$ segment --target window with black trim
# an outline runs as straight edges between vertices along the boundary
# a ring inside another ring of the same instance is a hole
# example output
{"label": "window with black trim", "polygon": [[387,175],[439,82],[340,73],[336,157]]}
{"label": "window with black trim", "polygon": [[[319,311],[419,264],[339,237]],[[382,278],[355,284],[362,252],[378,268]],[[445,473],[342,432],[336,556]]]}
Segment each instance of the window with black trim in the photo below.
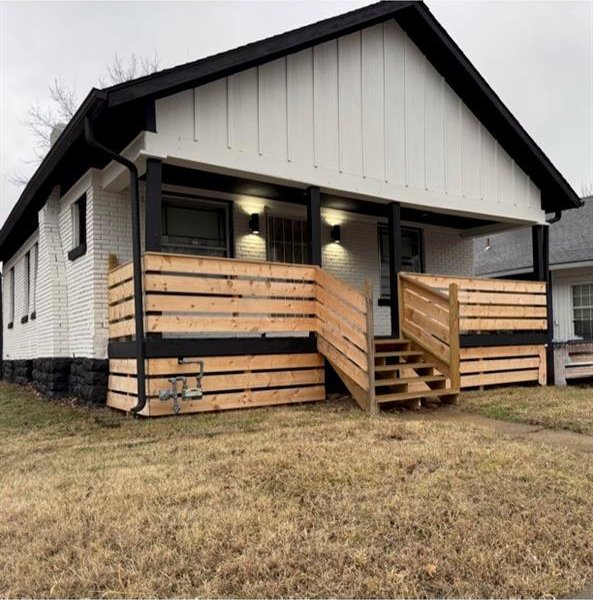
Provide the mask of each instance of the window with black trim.
{"label": "window with black trim", "polygon": [[230,214],[229,203],[227,202],[188,198],[164,197],[162,212],[162,247],[165,252],[224,257],[231,257]]}
{"label": "window with black trim", "polygon": [[266,248],[268,261],[298,264],[308,264],[309,252],[307,226],[306,221],[302,219],[279,216],[267,212],[266,217]]}
{"label": "window with black trim", "polygon": [[21,318],[21,323],[25,323],[28,322],[29,318],[30,288],[31,290],[31,256],[30,251],[25,254],[24,261],[23,295],[23,314]]}
{"label": "window with black trim", "polygon": [[579,284],[572,286],[573,306],[573,319],[575,336],[588,340],[593,340],[593,283]]}
{"label": "window with black trim", "polygon": [[13,266],[9,272],[9,294],[8,321],[9,321],[7,326],[10,330],[14,325],[15,309],[15,271]]}
{"label": "window with black trim", "polygon": [[[403,227],[401,229],[402,238],[401,242],[402,248],[402,270],[410,272],[423,272],[423,250],[422,231],[419,229]],[[389,270],[390,256],[389,234],[387,225],[383,223],[378,223],[378,230],[380,265],[381,289],[380,300],[389,300],[391,297],[391,286]]]}
{"label": "window with black trim", "polygon": [[68,259],[72,261],[86,253],[86,208],[87,198],[85,194],[71,205],[71,220],[72,242],[72,247],[68,254]]}
{"label": "window with black trim", "polygon": [[36,318],[36,307],[37,285],[38,273],[39,251],[39,246],[36,241],[32,249],[32,281],[30,303],[30,317],[32,320]]}

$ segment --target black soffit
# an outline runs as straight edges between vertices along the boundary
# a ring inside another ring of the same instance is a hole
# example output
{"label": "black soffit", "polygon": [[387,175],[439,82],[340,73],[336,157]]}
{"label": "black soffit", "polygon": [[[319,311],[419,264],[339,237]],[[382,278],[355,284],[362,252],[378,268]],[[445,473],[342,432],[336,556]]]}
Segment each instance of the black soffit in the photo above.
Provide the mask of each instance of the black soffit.
{"label": "black soffit", "polygon": [[[302,189],[243,179],[237,177],[163,164],[162,173],[162,185],[172,185],[241,195],[245,195],[306,205],[306,192]],[[459,229],[468,229],[492,224],[497,221],[486,220],[402,207],[401,212],[401,219],[405,221]],[[324,207],[383,218],[387,218],[387,203],[340,197],[322,193],[322,206]]]}
{"label": "black soffit", "polygon": [[83,142],[83,123],[87,116],[93,121],[98,140],[115,150],[122,150],[141,130],[155,131],[154,99],[206,83],[373,25],[394,18],[476,116],[542,192],[542,207],[548,213],[580,206],[579,197],[501,101],[422,2],[378,2],[369,6],[238,48],[101,90],[92,89],[57,141],[48,153],[24,190],[0,232],[0,259],[7,259],[32,232],[37,224],[37,212],[45,202],[51,189],[57,185],[64,191],[90,167],[103,168],[104,160],[90,152]]}

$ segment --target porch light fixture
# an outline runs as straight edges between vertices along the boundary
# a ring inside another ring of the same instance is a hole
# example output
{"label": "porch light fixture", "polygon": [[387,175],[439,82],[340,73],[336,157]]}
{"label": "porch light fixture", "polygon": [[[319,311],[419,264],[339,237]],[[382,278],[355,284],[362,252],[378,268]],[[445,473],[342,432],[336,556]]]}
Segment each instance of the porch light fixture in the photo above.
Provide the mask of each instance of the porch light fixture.
{"label": "porch light fixture", "polygon": [[331,229],[331,233],[330,233],[332,241],[335,243],[341,243],[341,232],[340,225],[333,225]]}
{"label": "porch light fixture", "polygon": [[251,231],[251,233],[255,234],[259,234],[260,232],[260,225],[259,214],[255,213],[254,213],[250,215],[249,223],[249,227]]}
{"label": "porch light fixture", "polygon": [[491,249],[490,238],[488,237],[486,241],[486,245],[484,249],[484,251],[487,251]]}

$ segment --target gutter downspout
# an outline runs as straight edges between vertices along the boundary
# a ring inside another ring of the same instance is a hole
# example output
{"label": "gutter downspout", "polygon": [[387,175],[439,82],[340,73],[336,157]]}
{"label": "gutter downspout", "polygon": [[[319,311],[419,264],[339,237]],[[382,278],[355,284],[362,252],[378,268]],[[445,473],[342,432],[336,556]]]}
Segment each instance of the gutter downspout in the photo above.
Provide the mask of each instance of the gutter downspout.
{"label": "gutter downspout", "polygon": [[145,352],[143,310],[143,296],[140,229],[140,210],[138,172],[136,165],[131,161],[113,151],[100,143],[95,139],[91,123],[87,116],[84,121],[85,140],[89,146],[122,165],[130,171],[130,192],[132,227],[133,264],[134,302],[135,316],[135,332],[137,375],[138,403],[130,410],[135,415],[141,411],[146,405],[145,372]]}
{"label": "gutter downspout", "polygon": [[546,222],[550,225],[551,225],[561,220],[562,214],[562,212],[560,211],[556,211],[553,218],[547,219],[546,218]]}

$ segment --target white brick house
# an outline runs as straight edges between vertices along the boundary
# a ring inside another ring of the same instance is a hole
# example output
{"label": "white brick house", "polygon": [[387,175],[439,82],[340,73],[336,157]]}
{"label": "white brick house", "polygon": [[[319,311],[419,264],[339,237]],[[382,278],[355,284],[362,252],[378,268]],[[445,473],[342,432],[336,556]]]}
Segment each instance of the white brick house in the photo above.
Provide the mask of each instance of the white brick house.
{"label": "white brick house", "polygon": [[[546,214],[579,206],[574,192],[491,90],[422,3],[381,3],[229,52],[106,89],[92,91],[42,163],[0,232],[0,257],[3,261],[3,357],[5,378],[33,382],[46,393],[72,393],[99,400],[105,394],[109,335],[107,276],[111,256],[121,264],[132,259],[132,223],[128,171],[90,146],[84,130],[85,122],[101,142],[135,164],[140,176],[141,251],[186,252],[261,261],[281,261],[319,263],[328,273],[359,289],[368,278],[374,291],[374,334],[393,334],[397,271],[414,270],[437,274],[473,276],[473,240],[478,234],[521,226],[546,227]],[[312,237],[311,211],[318,210],[317,245]],[[310,190],[317,190],[321,203],[315,208]],[[249,223],[255,214],[260,221],[257,233]],[[339,244],[332,237],[332,227],[339,225]],[[393,258],[393,248],[401,248],[401,255]]]}

